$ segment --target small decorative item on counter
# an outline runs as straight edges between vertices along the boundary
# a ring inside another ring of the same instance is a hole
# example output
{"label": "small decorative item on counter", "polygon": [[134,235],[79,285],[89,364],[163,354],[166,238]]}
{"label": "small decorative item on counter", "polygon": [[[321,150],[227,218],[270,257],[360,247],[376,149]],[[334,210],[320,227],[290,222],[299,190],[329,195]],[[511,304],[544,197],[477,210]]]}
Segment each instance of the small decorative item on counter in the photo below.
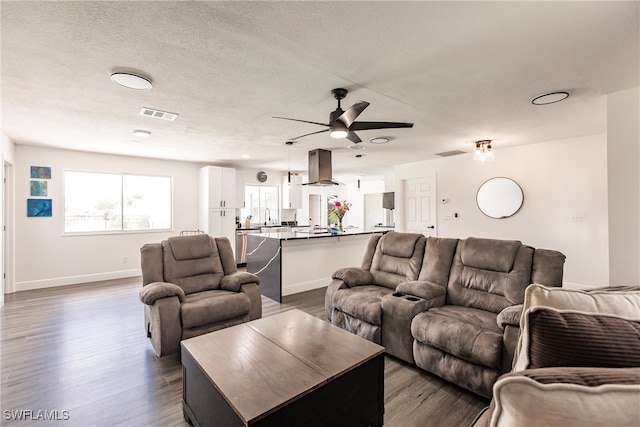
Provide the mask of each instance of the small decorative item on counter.
{"label": "small decorative item on counter", "polygon": [[349,210],[351,204],[345,200],[341,202],[340,201],[336,201],[333,208],[330,212],[329,217],[329,221],[333,224],[337,224],[339,232],[343,232],[343,223],[342,221],[344,216]]}

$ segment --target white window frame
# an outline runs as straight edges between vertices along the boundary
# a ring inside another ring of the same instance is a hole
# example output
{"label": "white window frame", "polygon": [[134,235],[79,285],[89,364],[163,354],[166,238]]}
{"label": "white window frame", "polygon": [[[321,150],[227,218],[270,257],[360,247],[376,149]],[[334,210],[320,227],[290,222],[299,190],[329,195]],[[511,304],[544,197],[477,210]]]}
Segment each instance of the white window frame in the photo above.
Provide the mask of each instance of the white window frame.
{"label": "white window frame", "polygon": [[[62,225],[62,236],[97,235],[132,234],[139,234],[165,232],[169,232],[173,231],[174,216],[173,201],[173,195],[174,191],[173,184],[173,177],[168,175],[163,175],[141,174],[118,172],[98,171],[92,171],[72,169],[65,169],[63,172],[63,202]],[[139,229],[133,230],[117,229],[119,230],[102,230],[80,231],[66,231],[65,227],[66,219],[66,172],[106,175],[113,175],[121,177],[120,197],[121,197],[120,205],[121,215],[124,216],[124,199],[124,183],[122,178],[125,176],[148,177],[169,178],[169,216],[170,214],[169,222],[170,224],[168,228]]]}

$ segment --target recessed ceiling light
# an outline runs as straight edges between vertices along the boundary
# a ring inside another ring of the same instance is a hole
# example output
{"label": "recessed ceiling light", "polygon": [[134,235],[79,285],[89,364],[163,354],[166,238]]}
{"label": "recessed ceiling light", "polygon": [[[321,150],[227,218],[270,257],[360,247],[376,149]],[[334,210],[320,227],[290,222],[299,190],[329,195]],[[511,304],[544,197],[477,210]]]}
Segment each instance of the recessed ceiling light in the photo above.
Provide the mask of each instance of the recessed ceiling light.
{"label": "recessed ceiling light", "polygon": [[151,136],[151,132],[144,130],[134,130],[132,134],[134,135],[132,136],[146,138]]}
{"label": "recessed ceiling light", "polygon": [[386,137],[378,137],[370,139],[370,143],[375,144],[383,144],[388,143],[390,139]]}
{"label": "recessed ceiling light", "polygon": [[151,89],[152,85],[151,81],[147,78],[135,74],[127,73],[113,73],[111,76],[111,80],[116,83],[124,87],[135,90],[147,90]]}
{"label": "recessed ceiling light", "polygon": [[243,154],[242,153],[241,158],[246,159],[250,158],[251,157],[247,154]]}
{"label": "recessed ceiling light", "polygon": [[539,95],[535,97],[530,102],[535,105],[545,105],[554,103],[562,101],[569,97],[569,92],[563,91],[555,91],[557,92],[552,92],[544,94]]}
{"label": "recessed ceiling light", "polygon": [[367,147],[357,144],[356,145],[352,145],[348,147],[349,149],[356,150],[365,150],[366,148]]}

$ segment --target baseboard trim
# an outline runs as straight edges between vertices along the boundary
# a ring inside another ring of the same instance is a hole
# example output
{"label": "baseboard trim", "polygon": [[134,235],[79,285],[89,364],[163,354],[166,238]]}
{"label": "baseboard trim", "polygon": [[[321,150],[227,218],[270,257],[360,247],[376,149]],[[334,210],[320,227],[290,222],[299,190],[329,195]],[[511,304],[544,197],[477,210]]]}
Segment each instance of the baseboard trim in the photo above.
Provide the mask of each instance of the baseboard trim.
{"label": "baseboard trim", "polygon": [[291,285],[283,285],[282,290],[282,294],[283,296],[295,294],[328,286],[331,281],[330,277],[325,278]]}
{"label": "baseboard trim", "polygon": [[110,272],[90,274],[86,275],[72,276],[56,278],[30,281],[16,282],[14,288],[14,292],[21,291],[39,289],[62,286],[73,285],[93,282],[118,279],[141,276],[141,269],[133,269],[131,270],[126,270]]}

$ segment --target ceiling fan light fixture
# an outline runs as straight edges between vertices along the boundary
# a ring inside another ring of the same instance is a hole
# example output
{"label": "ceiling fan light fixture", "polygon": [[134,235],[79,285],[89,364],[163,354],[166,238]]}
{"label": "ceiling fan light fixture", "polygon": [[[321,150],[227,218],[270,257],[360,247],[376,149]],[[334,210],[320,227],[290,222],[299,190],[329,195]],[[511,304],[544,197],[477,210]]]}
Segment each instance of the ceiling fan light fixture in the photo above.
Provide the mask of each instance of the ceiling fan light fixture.
{"label": "ceiling fan light fixture", "polygon": [[539,95],[533,98],[530,102],[534,105],[546,105],[562,101],[568,98],[570,94],[566,91],[554,91],[556,92],[551,92]]}
{"label": "ceiling fan light fixture", "polygon": [[111,80],[116,83],[124,87],[134,90],[148,90],[152,88],[152,84],[149,78],[138,75],[130,73],[119,72],[111,74]]}
{"label": "ceiling fan light fixture", "polygon": [[344,127],[337,126],[332,128],[330,132],[330,137],[338,139],[342,138],[346,138],[348,134],[348,130]]}

